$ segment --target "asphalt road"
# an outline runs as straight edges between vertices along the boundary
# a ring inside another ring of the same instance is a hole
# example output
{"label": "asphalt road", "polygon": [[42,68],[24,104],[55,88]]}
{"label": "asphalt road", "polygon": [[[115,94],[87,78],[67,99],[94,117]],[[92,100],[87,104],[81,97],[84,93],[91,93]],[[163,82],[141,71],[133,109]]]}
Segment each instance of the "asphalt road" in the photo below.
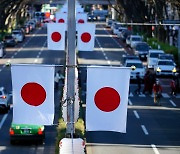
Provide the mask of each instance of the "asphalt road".
{"label": "asphalt road", "polygon": [[[60,65],[64,64],[65,51],[56,51],[48,50],[47,47],[47,33],[46,29],[35,29],[31,34],[27,35],[23,43],[18,44],[16,47],[11,48],[7,48],[7,54],[1,59],[0,60],[0,86],[4,86],[10,94],[12,90],[11,80],[11,76],[10,67],[6,67],[5,65],[7,62],[12,64],[19,63],[42,64],[51,64]],[[43,145],[39,145],[32,142],[20,142],[14,145],[11,145],[10,142],[9,131],[10,125],[12,121],[12,110],[13,104],[10,111],[6,114],[1,113],[0,116],[0,154],[26,154],[30,153],[33,154],[37,153],[50,154],[54,154],[55,152],[55,143],[57,134],[56,131],[56,127],[58,122],[60,105],[60,91],[55,91],[55,114],[54,125],[52,126],[46,126],[45,129],[45,141]],[[62,68],[56,67],[56,71]],[[23,73],[22,71],[22,75],[23,77]]]}
{"label": "asphalt road", "polygon": [[[141,153],[146,154],[166,154],[171,153],[176,154],[180,154],[180,124],[179,120],[180,116],[180,95],[173,97],[169,95],[170,91],[169,84],[170,79],[163,78],[159,80],[163,87],[163,96],[161,100],[162,106],[153,106],[153,96],[149,95],[135,95],[134,91],[136,87],[136,83],[130,83],[130,92],[128,105],[127,128],[127,133],[124,134],[122,133],[103,131],[95,132],[86,132],[86,138],[87,143],[86,146],[87,150],[87,154],[128,154],[130,153],[137,154]],[[122,66],[122,55],[126,53],[132,54],[132,52],[129,48],[125,48],[125,44],[124,44],[114,35],[112,35],[111,31],[103,25],[97,25],[96,36],[95,51],[91,52],[85,52],[83,51],[79,52],[79,59],[78,61],[82,68],[80,68],[81,80],[81,85],[84,90],[83,95],[83,102],[85,102],[86,96],[86,67],[82,66],[91,65],[99,65],[118,66]],[[143,90],[143,84],[142,87]]]}
{"label": "asphalt road", "polygon": [[[180,121],[179,123],[180,115],[180,95],[172,98],[169,94],[170,91],[169,86],[169,79],[159,79],[163,86],[163,91],[162,106],[153,106],[153,97],[149,95],[135,95],[133,92],[136,87],[135,83],[130,83],[130,90],[127,123],[127,133],[125,134],[114,132],[87,132],[86,137],[87,145],[86,143],[87,154],[126,154],[133,153],[137,154],[141,153],[146,154],[180,154]],[[7,49],[7,55],[0,59],[0,86],[4,86],[10,93],[12,90],[10,68],[5,66],[6,62],[13,63],[22,63],[55,64],[64,64],[65,54],[63,51],[52,51],[47,49],[47,33],[46,29],[36,29],[33,34],[28,35],[23,43],[18,44],[16,47]],[[80,85],[82,89],[82,100],[85,104],[86,96],[86,65],[122,66],[122,55],[128,52],[132,55],[132,51],[124,46],[124,45],[116,36],[111,34],[110,30],[106,28],[103,24],[98,24],[96,30],[95,48],[93,52],[81,51],[78,52],[78,60],[79,66]],[[9,140],[9,129],[12,119],[12,107],[8,114],[0,114],[0,154],[14,154],[18,153],[26,154],[41,153],[46,154],[55,153],[56,125],[47,127],[46,130],[46,137],[44,145],[37,145],[33,143],[22,143],[11,146]],[[59,113],[59,103],[60,93],[55,91],[55,104],[56,108],[55,121],[54,123],[57,124]]]}

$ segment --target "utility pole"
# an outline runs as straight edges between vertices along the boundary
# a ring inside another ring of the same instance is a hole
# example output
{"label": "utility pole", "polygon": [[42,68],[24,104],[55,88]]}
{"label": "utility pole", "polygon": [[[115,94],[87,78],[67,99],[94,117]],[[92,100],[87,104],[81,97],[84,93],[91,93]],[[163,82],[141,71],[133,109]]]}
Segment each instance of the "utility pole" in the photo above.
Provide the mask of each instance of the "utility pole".
{"label": "utility pole", "polygon": [[68,0],[68,13],[67,32],[67,53],[66,57],[67,63],[66,61],[67,77],[67,128],[66,133],[71,135],[71,138],[75,131],[74,126],[74,104],[75,86],[75,76],[76,58],[75,46],[76,32],[75,13],[75,0]]}

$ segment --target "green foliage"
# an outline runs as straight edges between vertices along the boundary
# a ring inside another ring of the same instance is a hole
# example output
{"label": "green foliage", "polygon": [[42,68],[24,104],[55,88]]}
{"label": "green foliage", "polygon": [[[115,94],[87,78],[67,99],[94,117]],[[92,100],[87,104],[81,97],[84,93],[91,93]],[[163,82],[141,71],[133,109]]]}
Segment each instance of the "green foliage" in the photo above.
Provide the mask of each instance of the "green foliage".
{"label": "green foliage", "polygon": [[[58,134],[56,139],[56,143],[55,152],[57,154],[59,154],[59,144],[60,140],[64,138],[66,133],[66,124],[63,120],[63,118],[60,118],[59,120],[59,124],[57,128],[57,132]],[[80,118],[75,124],[75,134],[81,138],[84,138],[85,130],[84,121]]]}

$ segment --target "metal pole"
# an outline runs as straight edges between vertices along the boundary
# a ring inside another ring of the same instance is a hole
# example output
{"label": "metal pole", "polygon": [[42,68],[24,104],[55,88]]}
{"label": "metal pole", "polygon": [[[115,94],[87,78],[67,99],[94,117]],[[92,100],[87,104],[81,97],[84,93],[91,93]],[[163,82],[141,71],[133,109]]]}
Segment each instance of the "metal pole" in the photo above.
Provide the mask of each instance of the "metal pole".
{"label": "metal pole", "polygon": [[75,14],[75,0],[68,0],[68,14],[67,31],[67,59],[66,57],[67,63],[67,98],[68,102],[67,107],[67,128],[66,133],[70,135],[71,134],[75,132],[74,125],[74,95],[75,89],[74,91],[75,75],[76,58],[75,51],[75,45],[76,31]]}
{"label": "metal pole", "polygon": [[180,25],[178,28],[178,63],[180,66]]}

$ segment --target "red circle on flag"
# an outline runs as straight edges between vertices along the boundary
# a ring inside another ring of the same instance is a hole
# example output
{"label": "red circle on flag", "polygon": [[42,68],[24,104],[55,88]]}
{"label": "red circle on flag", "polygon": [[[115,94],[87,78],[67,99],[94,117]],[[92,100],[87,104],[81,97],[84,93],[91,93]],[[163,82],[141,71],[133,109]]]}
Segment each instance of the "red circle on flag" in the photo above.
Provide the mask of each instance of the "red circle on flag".
{"label": "red circle on flag", "polygon": [[53,32],[51,36],[52,40],[55,42],[57,42],[61,40],[61,34],[58,32]]}
{"label": "red circle on flag", "polygon": [[120,104],[120,96],[118,92],[114,89],[110,87],[106,87],[99,89],[96,93],[94,99],[94,101],[97,107],[101,110],[105,112],[110,112],[115,110]]}
{"label": "red circle on flag", "polygon": [[64,23],[65,22],[64,19],[60,19],[59,18],[58,23]]}
{"label": "red circle on flag", "polygon": [[34,82],[30,82],[28,83],[27,83],[22,87],[21,92],[21,96],[24,101],[25,102],[30,105],[34,106],[38,106],[42,104],[45,101],[46,97],[46,92],[44,88],[39,84]]}
{"label": "red circle on flag", "polygon": [[81,36],[81,40],[86,43],[90,41],[91,39],[91,35],[87,32],[83,33]]}
{"label": "red circle on flag", "polygon": [[84,20],[83,19],[79,19],[78,22],[79,23],[84,23]]}

